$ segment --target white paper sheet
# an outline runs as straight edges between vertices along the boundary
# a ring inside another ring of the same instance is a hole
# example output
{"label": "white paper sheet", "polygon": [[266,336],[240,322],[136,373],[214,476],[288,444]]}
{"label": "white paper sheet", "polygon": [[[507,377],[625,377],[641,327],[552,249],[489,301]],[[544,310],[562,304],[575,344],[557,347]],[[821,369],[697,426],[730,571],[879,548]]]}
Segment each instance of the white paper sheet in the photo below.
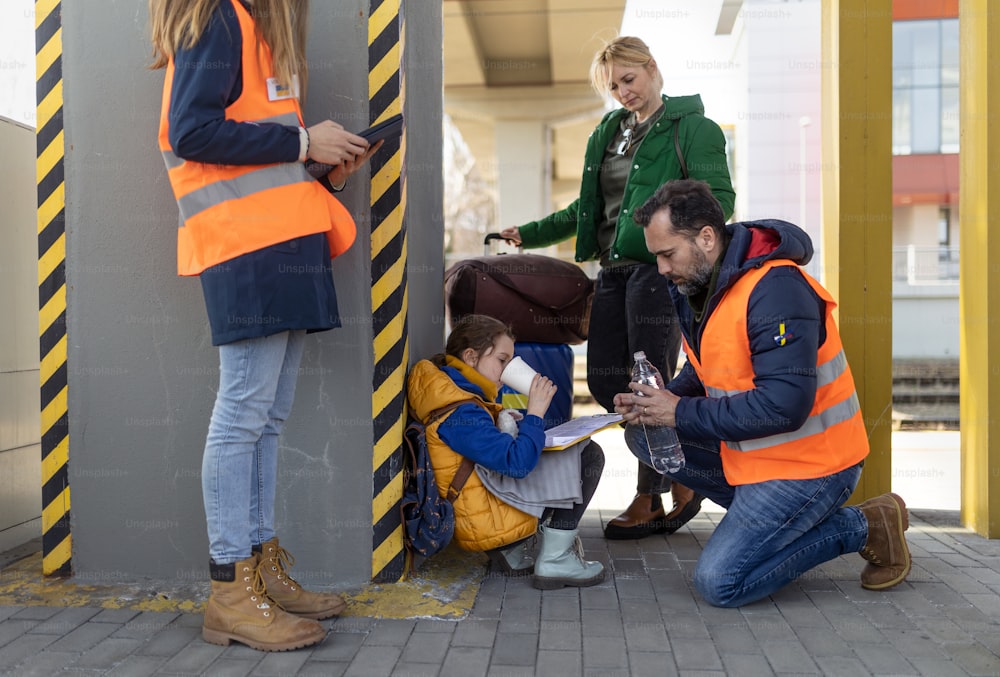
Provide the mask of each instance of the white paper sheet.
{"label": "white paper sheet", "polygon": [[618,424],[622,419],[622,415],[615,413],[606,413],[572,419],[555,427],[546,430],[545,450],[558,450],[563,449],[582,439],[590,436],[603,429]]}

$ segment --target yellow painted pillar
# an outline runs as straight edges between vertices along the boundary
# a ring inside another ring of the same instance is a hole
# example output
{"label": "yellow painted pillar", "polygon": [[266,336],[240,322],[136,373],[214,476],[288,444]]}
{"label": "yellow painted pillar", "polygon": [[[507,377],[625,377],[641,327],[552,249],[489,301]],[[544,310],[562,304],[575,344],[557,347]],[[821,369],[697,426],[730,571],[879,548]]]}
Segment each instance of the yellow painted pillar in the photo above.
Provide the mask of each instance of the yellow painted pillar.
{"label": "yellow painted pillar", "polygon": [[993,42],[1000,48],[1000,9],[995,0],[961,0],[959,7],[960,39],[960,232],[961,254],[960,289],[960,340],[961,516],[962,523],[989,538],[1000,537],[1000,437],[993,436],[1000,428],[992,418],[994,392],[1000,397],[1000,306],[994,291],[1000,293],[1000,180],[1000,89],[1000,64],[992,54]]}
{"label": "yellow painted pillar", "polygon": [[891,251],[892,242],[891,113],[892,91],[892,0],[823,0],[822,13],[822,136],[823,170],[822,181],[822,281],[839,303],[838,324],[855,381],[872,449],[853,500],[859,501],[891,489],[892,308]]}

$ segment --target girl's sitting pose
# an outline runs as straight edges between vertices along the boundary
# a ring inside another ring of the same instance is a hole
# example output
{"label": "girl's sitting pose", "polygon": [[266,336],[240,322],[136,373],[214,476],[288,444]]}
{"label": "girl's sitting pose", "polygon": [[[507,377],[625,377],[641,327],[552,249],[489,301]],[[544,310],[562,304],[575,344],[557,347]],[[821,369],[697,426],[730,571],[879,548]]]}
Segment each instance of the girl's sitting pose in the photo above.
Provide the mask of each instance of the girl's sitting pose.
{"label": "girl's sitting pose", "polygon": [[[454,502],[456,518],[454,539],[462,549],[487,552],[492,562],[510,576],[533,573],[533,585],[540,589],[595,585],[605,578],[602,563],[583,560],[578,537],[578,524],[597,487],[605,463],[602,447],[588,439],[561,451],[542,453],[545,438],[543,417],[557,388],[547,377],[536,374],[529,390],[525,417],[514,411],[516,423],[511,424],[509,412],[496,402],[503,370],[514,355],[514,338],[504,322],[482,315],[469,315],[457,322],[447,340],[446,353],[418,362],[411,370],[407,387],[411,413],[426,426],[426,437],[439,491],[445,497],[465,458],[476,464]],[[529,543],[537,529],[541,541],[536,561],[530,552]]]}

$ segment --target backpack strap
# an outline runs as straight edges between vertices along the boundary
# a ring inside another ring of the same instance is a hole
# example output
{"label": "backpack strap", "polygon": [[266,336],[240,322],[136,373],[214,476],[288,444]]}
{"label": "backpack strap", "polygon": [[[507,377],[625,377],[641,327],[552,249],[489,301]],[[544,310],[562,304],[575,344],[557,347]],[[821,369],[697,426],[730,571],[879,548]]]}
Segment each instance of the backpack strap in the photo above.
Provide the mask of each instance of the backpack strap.
{"label": "backpack strap", "polygon": [[[446,497],[449,502],[454,503],[460,495],[461,491],[471,475],[474,469],[474,463],[469,459],[463,456],[462,461],[447,490]],[[446,406],[433,411],[429,415],[427,421],[427,426],[441,418],[463,404],[478,404],[478,400],[474,398],[469,398]]]}
{"label": "backpack strap", "polygon": [[675,150],[681,169],[683,178],[685,179],[689,178],[689,174],[680,144],[679,139],[679,130],[681,118],[678,118],[674,126],[674,134],[673,138]]}
{"label": "backpack strap", "polygon": [[449,502],[454,503],[460,495],[461,491],[474,469],[474,463],[469,459],[464,456],[462,462],[447,490],[446,497]]}
{"label": "backpack strap", "polygon": [[470,398],[461,400],[432,411],[428,415],[425,426],[429,426],[445,416],[447,414],[465,404],[478,404],[480,400],[477,398]]}

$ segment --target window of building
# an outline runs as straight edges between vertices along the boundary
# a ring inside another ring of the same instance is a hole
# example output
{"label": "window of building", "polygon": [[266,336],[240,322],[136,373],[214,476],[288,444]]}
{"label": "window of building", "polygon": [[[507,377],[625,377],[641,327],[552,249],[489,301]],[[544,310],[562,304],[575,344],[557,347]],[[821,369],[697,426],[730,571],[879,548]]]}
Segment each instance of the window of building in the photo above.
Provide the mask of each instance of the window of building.
{"label": "window of building", "polygon": [[957,153],[959,146],[959,82],[958,19],[953,19],[897,21],[893,25],[893,154]]}
{"label": "window of building", "polygon": [[938,244],[943,248],[948,247],[951,243],[951,235],[950,231],[951,225],[951,210],[949,205],[941,205],[939,208],[938,231]]}

